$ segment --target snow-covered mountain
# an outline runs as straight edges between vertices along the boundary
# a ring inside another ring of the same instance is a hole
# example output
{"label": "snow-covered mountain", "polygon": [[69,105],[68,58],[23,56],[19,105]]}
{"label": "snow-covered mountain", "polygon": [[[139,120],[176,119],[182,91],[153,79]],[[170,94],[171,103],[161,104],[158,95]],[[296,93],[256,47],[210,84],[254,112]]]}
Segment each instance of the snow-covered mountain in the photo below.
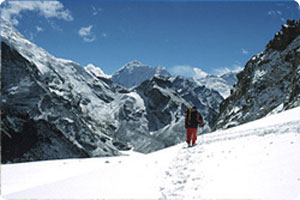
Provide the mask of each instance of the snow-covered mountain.
{"label": "snow-covered mountain", "polygon": [[[125,65],[119,70],[113,74],[111,79],[115,82],[120,84],[126,87],[130,88],[138,86],[145,80],[150,80],[153,76],[158,75],[169,77],[171,77],[170,73],[163,67],[156,67],[156,68],[143,64],[138,61],[134,61]],[[230,94],[230,91],[235,83],[238,81],[236,76],[239,71],[234,71],[222,74],[223,75],[217,75],[209,74],[205,72],[198,68],[195,68],[195,76],[193,76],[193,79],[198,85],[206,87],[217,91],[221,94],[223,98],[227,98]]]}
{"label": "snow-covered mountain", "polygon": [[218,91],[223,97],[223,98],[227,98],[230,94],[231,89],[232,89],[234,84],[237,82],[237,77],[235,76],[239,73],[237,72],[230,72],[220,75],[216,75],[208,74],[205,76],[199,77],[195,77],[193,78],[197,84],[202,85],[214,90]]}
{"label": "snow-covered mountain", "polygon": [[103,78],[110,79],[111,77],[111,75],[108,75],[103,72],[101,68],[97,67],[92,64],[89,64],[85,67],[83,68],[91,75],[97,78]]}
{"label": "snow-covered mountain", "polygon": [[234,70],[230,72],[225,73],[221,75],[219,75],[219,77],[226,81],[227,85],[231,86],[232,88],[234,84],[238,81],[237,76],[238,73],[241,72],[242,68],[241,70]]}
{"label": "snow-covered mountain", "polygon": [[157,75],[170,76],[170,75],[167,70],[163,67],[153,67],[146,65],[145,65],[138,61],[132,61],[125,65],[119,70],[112,75],[112,80],[120,84],[129,88],[140,85],[143,81],[151,79],[154,75]]}
{"label": "snow-covered mountain", "polygon": [[[184,140],[185,134],[183,119],[185,109],[192,104],[197,106],[206,121],[205,132],[209,131],[214,124],[220,103],[223,99],[217,92],[198,85],[192,80],[156,75],[145,81],[140,85],[130,90],[116,83],[104,75],[100,69],[92,65],[83,67],[72,61],[56,58],[43,49],[30,42],[16,30],[3,20],[1,29],[2,43],[2,114],[2,162],[12,162],[64,158],[88,157],[120,155],[119,150],[132,148],[136,151],[147,153],[173,145]],[[128,66],[128,69],[137,69]],[[160,71],[157,67],[156,72]]]}
{"label": "snow-covered mountain", "polygon": [[276,34],[273,40],[268,43],[265,50],[248,61],[243,71],[238,74],[238,82],[233,87],[231,95],[221,104],[220,115],[216,128],[225,128],[258,119],[270,113],[275,113],[284,110],[299,106],[300,104],[300,21],[288,20],[286,24],[283,25],[281,31]]}
{"label": "snow-covered mountain", "polygon": [[1,23],[2,49],[2,94],[1,98],[2,138],[2,162],[11,161],[22,161],[77,157],[105,156],[120,155],[118,148],[120,146],[126,146],[119,142],[114,140],[112,136],[116,123],[113,119],[109,109],[107,109],[107,104],[113,101],[116,94],[113,87],[105,82],[92,77],[77,63],[67,60],[55,58],[43,49],[38,47],[27,40],[4,20]]}
{"label": "snow-covered mountain", "polygon": [[[209,132],[214,125],[218,115],[219,105],[223,99],[218,92],[196,84],[194,81],[181,77],[169,77],[155,75],[152,79],[145,81],[139,86],[132,90],[139,96],[141,102],[143,102],[144,111],[144,115],[140,115],[134,120],[141,120],[147,123],[144,127],[149,133],[160,145],[156,147],[152,144],[143,143],[134,139],[137,137],[128,137],[134,142],[136,142],[142,145],[143,152],[149,152],[174,145],[185,140],[184,115],[186,109],[192,105],[195,105],[199,110],[205,121],[206,125],[204,129],[201,129],[201,132]],[[129,135],[133,135],[134,133],[132,129],[138,130],[137,129],[142,128],[141,124],[144,124],[140,122],[139,123],[131,124],[125,123],[125,125],[117,134],[122,138],[124,134]],[[134,112],[129,110],[129,105],[126,113],[124,114]]]}
{"label": "snow-covered mountain", "polygon": [[127,151],[128,156],[82,159],[76,159],[36,162],[17,164],[6,164],[1,166],[1,193],[5,199],[285,199],[298,200],[300,196],[300,147],[300,106],[293,109],[236,127],[203,135],[199,137],[197,146],[190,148],[186,148],[186,144],[182,143],[167,149],[145,155]]}
{"label": "snow-covered mountain", "polygon": [[169,78],[173,86],[177,92],[181,96],[191,105],[192,105],[196,106],[199,110],[204,119],[205,119],[208,126],[207,128],[211,128],[214,127],[217,117],[219,109],[219,105],[223,100],[222,96],[215,90],[209,88],[205,86],[200,86],[192,79],[185,78],[180,76],[176,76],[178,77],[173,77]]}
{"label": "snow-covered mountain", "polygon": [[223,99],[218,92],[196,84],[191,78],[190,80],[180,77],[169,77],[156,75],[149,80],[147,80],[137,87],[131,89],[129,93],[125,93],[110,105],[116,121],[118,121],[118,128],[115,132],[114,136],[119,140],[128,142],[134,146],[134,150],[145,153],[151,152],[171,146],[185,140],[184,115],[186,109],[192,105],[198,106],[206,124],[205,129],[201,129],[201,132],[208,132],[214,125],[218,115],[219,105]]}

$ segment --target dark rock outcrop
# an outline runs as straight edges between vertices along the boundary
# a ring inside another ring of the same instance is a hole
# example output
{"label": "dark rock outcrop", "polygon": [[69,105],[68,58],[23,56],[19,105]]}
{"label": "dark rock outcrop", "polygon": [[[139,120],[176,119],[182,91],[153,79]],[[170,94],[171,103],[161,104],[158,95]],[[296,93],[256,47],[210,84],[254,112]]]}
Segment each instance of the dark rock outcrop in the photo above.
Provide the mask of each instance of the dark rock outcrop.
{"label": "dark rock outcrop", "polygon": [[300,105],[299,88],[300,81],[299,70],[300,34],[300,21],[288,20],[286,24],[282,26],[282,30],[276,34],[274,39],[267,44],[265,51],[255,56],[249,61],[247,63],[243,71],[238,74],[238,82],[234,86],[229,97],[220,105],[220,114],[215,129],[222,128],[226,128],[248,122],[263,117],[272,112],[272,113],[295,107]]}

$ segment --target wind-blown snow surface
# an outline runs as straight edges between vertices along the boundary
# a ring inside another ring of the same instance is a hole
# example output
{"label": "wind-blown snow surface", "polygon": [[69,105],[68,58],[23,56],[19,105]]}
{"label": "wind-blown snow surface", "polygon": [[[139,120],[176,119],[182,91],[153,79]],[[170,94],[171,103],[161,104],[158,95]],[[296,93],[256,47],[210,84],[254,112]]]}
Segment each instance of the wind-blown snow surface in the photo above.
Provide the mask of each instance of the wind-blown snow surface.
{"label": "wind-blown snow surface", "polygon": [[237,127],[200,136],[198,140],[198,145],[192,148],[186,148],[186,144],[180,144],[161,151],[146,155],[128,152],[129,156],[106,158],[76,159],[36,162],[20,164],[10,164],[2,165],[2,196],[7,199],[97,199],[101,198],[114,199],[127,199],[131,198],[138,199],[265,199],[296,199],[300,194],[300,107],[298,107],[278,114],[269,116]]}

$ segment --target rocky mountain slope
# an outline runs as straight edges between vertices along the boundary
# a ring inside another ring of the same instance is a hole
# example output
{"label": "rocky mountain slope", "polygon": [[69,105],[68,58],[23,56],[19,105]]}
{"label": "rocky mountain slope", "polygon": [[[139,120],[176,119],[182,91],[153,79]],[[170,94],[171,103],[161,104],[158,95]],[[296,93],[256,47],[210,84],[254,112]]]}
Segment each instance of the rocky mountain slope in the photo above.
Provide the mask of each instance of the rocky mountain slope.
{"label": "rocky mountain slope", "polygon": [[[223,100],[222,96],[216,91],[198,85],[192,80],[180,77],[174,77],[154,76],[151,80],[147,80],[133,90],[141,97],[145,106],[145,121],[148,121],[148,126],[151,136],[164,145],[163,147],[171,146],[185,140],[184,115],[186,109],[192,105],[195,105],[199,110],[205,121],[206,125],[200,132],[208,132],[214,126],[218,113],[219,105]],[[153,151],[153,146],[149,147],[149,152]]]}
{"label": "rocky mountain slope", "polygon": [[300,105],[300,21],[288,20],[286,24],[282,25],[282,29],[275,35],[274,39],[269,42],[265,50],[252,58],[246,65],[244,70],[237,75],[239,81],[235,84],[230,96],[221,104],[220,113],[216,128],[226,128],[240,124],[260,118],[270,113],[277,112],[291,108],[296,107]]}
{"label": "rocky mountain slope", "polygon": [[184,122],[184,110],[192,104],[197,105],[207,124],[204,130],[208,131],[214,124],[219,104],[223,99],[217,92],[198,85],[193,81],[177,77],[155,76],[151,79],[130,90],[114,82],[90,65],[85,68],[72,61],[56,58],[43,49],[30,42],[16,30],[3,20],[1,25],[2,47],[2,77],[1,81],[2,87],[2,95],[1,99],[2,107],[2,127],[1,131],[2,147],[2,162],[15,162],[64,158],[89,157],[121,155],[119,150],[134,148],[135,151],[147,153],[181,142],[185,137]]}
{"label": "rocky mountain slope", "polygon": [[94,79],[79,65],[71,61],[56,58],[27,40],[17,31],[9,25],[6,21],[2,20],[1,26],[2,46],[2,95],[1,99],[2,107],[2,130],[1,134],[2,144],[2,162],[11,161],[19,161],[38,160],[60,158],[106,156],[119,155],[118,142],[113,140],[111,136],[115,128],[115,124],[114,120],[110,119],[111,115],[104,107],[115,98],[114,88],[103,81]]}
{"label": "rocky mountain slope", "polygon": [[131,144],[134,148],[134,150],[139,152],[148,153],[174,145],[185,140],[185,135],[184,120],[185,110],[193,104],[198,107],[206,123],[205,128],[201,129],[201,132],[208,132],[214,125],[218,115],[219,105],[223,100],[222,96],[218,92],[196,84],[191,78],[190,80],[180,77],[168,77],[156,75],[149,80],[144,81],[141,85],[119,95],[108,105],[118,128],[115,131],[114,136],[118,141],[122,141]]}
{"label": "rocky mountain slope", "polygon": [[169,72],[163,67],[153,67],[146,65],[145,65],[138,61],[133,61],[125,65],[119,70],[112,75],[112,80],[120,84],[129,88],[140,85],[143,81],[151,79],[154,75],[159,75],[170,76]]}

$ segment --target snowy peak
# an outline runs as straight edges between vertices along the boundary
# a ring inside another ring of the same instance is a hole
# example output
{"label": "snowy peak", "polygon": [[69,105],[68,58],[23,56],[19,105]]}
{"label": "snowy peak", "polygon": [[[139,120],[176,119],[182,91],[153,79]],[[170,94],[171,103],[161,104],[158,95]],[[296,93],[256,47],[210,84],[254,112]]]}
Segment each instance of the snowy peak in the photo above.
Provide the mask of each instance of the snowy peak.
{"label": "snowy peak", "polygon": [[[149,80],[156,75],[160,76],[171,77],[170,73],[166,69],[166,68],[161,66],[153,67],[144,64],[138,61],[132,61],[125,65],[119,70],[115,73],[113,75],[111,79],[117,83],[129,88],[138,86],[146,80]],[[206,86],[206,87],[217,91],[221,94],[223,98],[227,98],[230,94],[230,90],[231,90],[233,86],[237,81],[236,75],[239,71],[234,71],[226,73],[222,75],[215,75],[209,74],[205,72],[199,68],[193,68],[195,74],[193,78],[198,85],[202,86]]]}
{"label": "snowy peak", "polygon": [[223,98],[227,98],[230,94],[230,92],[233,86],[237,81],[237,76],[236,78],[237,72],[229,72],[222,75],[212,75],[204,72],[203,71],[202,76],[196,76],[193,78],[197,84],[202,85],[214,90],[218,91],[222,96]]}
{"label": "snowy peak", "polygon": [[158,66],[155,68],[156,72],[155,74],[158,75],[163,75],[169,77],[167,76],[171,76],[170,75],[166,68],[162,66]]}
{"label": "snowy peak", "polygon": [[205,78],[210,75],[199,68],[194,68],[195,73],[194,78],[196,79],[200,79]]}
{"label": "snowy peak", "polygon": [[135,60],[133,61],[132,61],[124,65],[119,71],[121,71],[125,69],[129,70],[137,67],[141,67],[146,66],[144,64],[139,61]]}
{"label": "snowy peak", "polygon": [[145,69],[151,69],[152,67],[146,65],[136,60],[132,61],[126,64],[119,69],[113,76],[117,74],[128,73],[134,73],[134,70],[136,70],[140,68]]}
{"label": "snowy peak", "polygon": [[238,80],[236,75],[241,71],[237,71],[235,72],[229,72],[219,76],[221,78],[226,81],[228,85],[233,86],[237,81]]}
{"label": "snowy peak", "polygon": [[122,67],[122,68],[112,75],[112,80],[120,84],[129,88],[140,85],[143,81],[151,79],[154,75],[157,75],[170,76],[170,75],[164,67],[153,67],[146,65],[145,65],[138,61],[132,61]]}
{"label": "snowy peak", "polygon": [[91,75],[97,78],[107,78],[107,79],[111,78],[111,75],[108,75],[103,72],[101,68],[97,67],[92,64],[89,64],[85,67],[83,68]]}
{"label": "snowy peak", "polygon": [[[118,149],[121,144],[113,140],[111,136],[115,125],[112,121],[105,121],[105,117],[110,117],[105,105],[109,102],[113,101],[115,95],[112,91],[110,85],[99,79],[91,79],[91,76],[85,71],[83,67],[73,61],[56,58],[43,49],[30,42],[8,23],[3,20],[1,24],[1,34],[2,38],[1,47],[2,58],[1,63],[2,82],[1,99],[2,113],[1,111],[2,125],[1,133],[2,135],[2,162],[18,162],[22,161],[85,157],[121,155]],[[99,113],[103,113],[103,115],[99,116]]]}

